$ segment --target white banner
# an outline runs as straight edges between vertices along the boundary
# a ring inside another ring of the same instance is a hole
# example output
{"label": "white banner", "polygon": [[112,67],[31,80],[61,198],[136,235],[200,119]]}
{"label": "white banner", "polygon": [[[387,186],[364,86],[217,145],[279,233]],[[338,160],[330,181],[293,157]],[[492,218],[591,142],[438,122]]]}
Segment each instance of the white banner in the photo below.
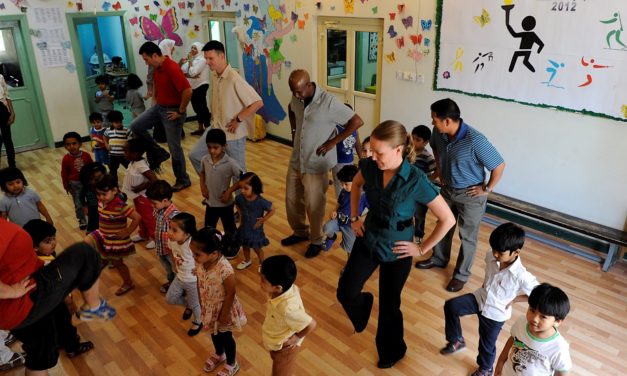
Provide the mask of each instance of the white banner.
{"label": "white banner", "polygon": [[541,0],[441,0],[441,23],[439,29],[438,63],[435,83],[436,89],[461,91],[466,93],[488,96],[525,103],[588,112],[627,122],[627,24],[627,0],[577,0],[563,1]]}

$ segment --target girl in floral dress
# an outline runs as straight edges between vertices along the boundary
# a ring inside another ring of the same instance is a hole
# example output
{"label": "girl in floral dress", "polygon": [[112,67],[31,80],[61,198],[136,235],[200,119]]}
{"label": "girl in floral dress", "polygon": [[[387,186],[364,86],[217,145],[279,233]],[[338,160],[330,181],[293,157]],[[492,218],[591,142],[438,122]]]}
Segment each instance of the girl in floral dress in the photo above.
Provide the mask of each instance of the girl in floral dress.
{"label": "girl in floral dress", "polygon": [[196,265],[196,271],[201,309],[201,317],[206,329],[210,330],[215,352],[206,360],[203,370],[208,373],[214,370],[222,363],[227,361],[223,368],[216,376],[230,376],[236,374],[240,367],[236,360],[236,344],[231,332],[235,329],[239,330],[246,322],[246,316],[242,306],[235,294],[235,278],[233,268],[223,255],[224,250],[229,248],[231,241],[230,235],[224,235],[214,228],[206,227],[192,235],[192,240],[190,245]]}

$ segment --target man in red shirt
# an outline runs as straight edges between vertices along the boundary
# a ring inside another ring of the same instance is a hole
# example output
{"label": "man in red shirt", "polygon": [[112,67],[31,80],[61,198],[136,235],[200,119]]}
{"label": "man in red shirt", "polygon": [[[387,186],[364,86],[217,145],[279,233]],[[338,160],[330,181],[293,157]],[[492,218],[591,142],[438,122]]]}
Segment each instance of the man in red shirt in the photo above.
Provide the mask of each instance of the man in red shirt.
{"label": "man in red shirt", "polygon": [[154,68],[153,78],[154,82],[153,95],[157,103],[145,111],[131,123],[130,128],[135,135],[147,143],[147,156],[151,169],[158,169],[161,163],[169,158],[169,154],[154,141],[148,130],[153,128],[155,123],[163,124],[165,131],[169,150],[172,156],[172,166],[176,181],[172,188],[176,192],[191,186],[191,181],[186,171],[185,160],[181,143],[182,130],[186,117],[186,108],[192,96],[192,88],[177,63],[168,57],[163,55],[159,47],[154,42],[146,42],[140,47],[139,52],[146,64]]}
{"label": "man in red shirt", "polygon": [[78,288],[86,302],[77,314],[82,320],[103,319],[107,320],[115,316],[116,311],[99,296],[100,257],[94,249],[85,243],[78,243],[69,247],[45,267],[33,250],[32,238],[20,227],[0,218],[0,329],[9,330],[23,343],[22,348],[28,354],[26,361],[27,375],[32,374],[48,375],[46,370],[55,366],[58,359],[57,327],[54,312],[57,306],[64,304],[64,299],[73,289]]}

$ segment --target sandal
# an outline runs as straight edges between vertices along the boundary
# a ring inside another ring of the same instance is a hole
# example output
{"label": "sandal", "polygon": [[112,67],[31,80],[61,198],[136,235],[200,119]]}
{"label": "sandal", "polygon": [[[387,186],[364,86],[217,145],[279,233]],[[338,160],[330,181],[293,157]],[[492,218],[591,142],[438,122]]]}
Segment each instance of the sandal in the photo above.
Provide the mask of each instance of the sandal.
{"label": "sandal", "polygon": [[232,376],[236,374],[240,369],[239,365],[236,361],[233,365],[225,364],[224,368],[215,376]]}
{"label": "sandal", "polygon": [[0,372],[2,372],[7,371],[20,366],[24,365],[25,361],[25,356],[24,358],[25,353],[15,352],[11,358],[10,360],[5,363],[0,365]]}
{"label": "sandal", "polygon": [[94,347],[93,343],[90,341],[86,341],[84,342],[80,342],[78,347],[73,351],[65,351],[69,359],[73,358],[79,355],[89,351],[93,349]]}
{"label": "sandal", "polygon": [[221,363],[225,362],[226,358],[225,354],[219,355],[215,353],[213,353],[206,361],[204,365],[203,370],[206,372],[211,372],[217,368]]}
{"label": "sandal", "polygon": [[116,296],[121,296],[127,293],[136,287],[133,285],[124,285],[120,287],[115,293]]}

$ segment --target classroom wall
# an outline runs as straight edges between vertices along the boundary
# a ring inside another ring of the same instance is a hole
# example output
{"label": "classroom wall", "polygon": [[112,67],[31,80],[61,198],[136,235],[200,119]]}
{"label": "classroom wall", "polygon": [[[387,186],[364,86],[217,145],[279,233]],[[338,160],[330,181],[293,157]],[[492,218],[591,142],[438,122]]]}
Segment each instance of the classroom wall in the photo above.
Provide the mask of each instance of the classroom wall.
{"label": "classroom wall", "polygon": [[[503,155],[507,164],[504,176],[496,191],[517,198],[616,228],[623,229],[627,218],[627,169],[624,164],[627,159],[627,123],[595,117],[501,101],[433,90],[435,26],[425,34],[433,40],[430,49],[418,62],[407,55],[407,47],[400,50],[386,32],[391,24],[398,32],[407,34],[399,20],[390,21],[389,13],[393,12],[403,16],[412,15],[414,19],[413,29],[417,30],[420,19],[431,19],[435,22],[435,0],[403,0],[405,8],[401,14],[396,6],[401,3],[382,0],[353,1],[353,13],[345,11],[345,0],[324,0],[318,10],[315,1],[284,0],[286,14],[297,13],[299,21],[305,21],[303,29],[295,28],[288,35],[297,35],[293,40],[285,36],[280,50],[288,63],[282,66],[280,72],[268,78],[278,103],[286,110],[290,99],[287,79],[291,70],[297,68],[307,69],[316,81],[317,27],[316,20],[318,16],[384,18],[382,57],[395,52],[395,62],[383,61],[381,96],[381,120],[394,119],[403,122],[409,129],[418,124],[430,124],[429,106],[433,101],[446,97],[454,99],[460,106],[464,120],[484,133]],[[78,104],[81,100],[77,74],[62,68],[41,69],[41,62],[37,60],[52,132],[56,141],[66,132],[87,121]],[[188,17],[190,25],[200,25],[200,30],[191,38],[189,26],[180,25],[179,33],[186,43],[184,50],[177,51],[175,58],[181,57],[193,41],[208,35],[201,19],[201,10],[240,12],[237,25],[244,25],[243,7],[256,5],[265,10],[269,2],[279,8],[279,2],[253,0],[227,3],[223,0],[195,1],[195,8],[178,12],[179,19]],[[154,12],[153,2],[140,0],[134,5],[121,1],[122,10],[127,10],[129,18]],[[277,124],[268,123],[268,132],[276,136],[290,139],[289,128],[286,118]],[[396,71],[410,71],[423,75],[425,80],[420,83],[396,80]],[[101,10],[102,2],[84,0],[82,4],[85,11]],[[144,42],[143,36],[137,33],[137,26],[132,26],[134,51]],[[145,76],[145,66],[139,57],[135,59],[139,77]],[[30,0],[30,6],[50,6],[50,1]],[[20,12],[11,3],[7,2],[5,13]],[[147,12],[143,11],[145,6],[153,7]]]}

